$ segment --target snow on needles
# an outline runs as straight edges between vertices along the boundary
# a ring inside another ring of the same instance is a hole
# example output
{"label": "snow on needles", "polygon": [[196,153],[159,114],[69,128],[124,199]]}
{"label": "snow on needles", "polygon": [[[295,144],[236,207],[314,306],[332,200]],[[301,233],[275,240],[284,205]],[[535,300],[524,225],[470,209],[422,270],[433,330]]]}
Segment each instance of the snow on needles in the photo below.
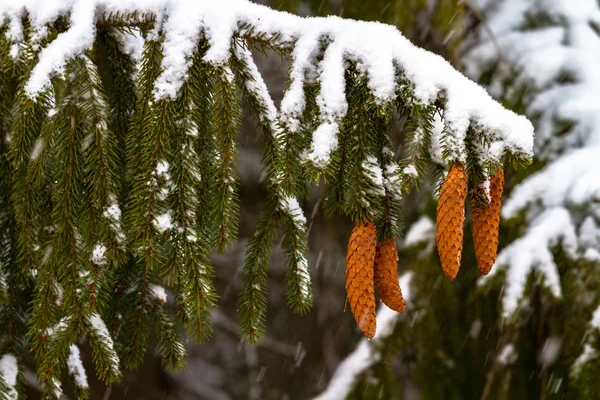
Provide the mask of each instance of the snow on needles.
{"label": "snow on needles", "polygon": [[571,368],[571,373],[574,377],[578,377],[585,366],[592,360],[598,358],[598,351],[593,347],[592,343],[597,336],[600,332],[600,305],[594,312],[591,319],[590,324],[591,331],[595,331],[590,335],[588,331],[587,338],[584,344],[584,347],[582,352],[574,362]]}
{"label": "snow on needles", "polygon": [[6,385],[8,390],[7,395],[9,400],[18,400],[18,394],[16,390],[17,379],[18,373],[18,366],[17,359],[11,354],[4,354],[0,360],[0,373]]}
{"label": "snow on needles", "polygon": [[531,225],[525,235],[512,243],[499,253],[495,266],[489,274],[481,278],[480,284],[484,284],[506,266],[506,285],[502,300],[504,317],[509,317],[516,311],[524,294],[528,276],[535,271],[554,297],[561,297],[560,277],[550,249],[561,242],[567,251],[573,253],[577,246],[577,237],[572,224],[570,215],[565,208],[557,207],[545,210]]}
{"label": "snow on needles", "polygon": [[69,373],[74,379],[76,384],[80,389],[84,390],[89,387],[86,372],[84,368],[81,360],[80,351],[78,347],[73,343],[70,347],[70,353],[67,360],[67,365]]}
{"label": "snow on needles", "polygon": [[98,345],[103,348],[103,353],[108,355],[109,364],[112,374],[119,375],[119,369],[120,361],[115,349],[115,347],[111,336],[104,322],[99,314],[94,311],[88,318],[88,323],[91,335]]}
{"label": "snow on needles", "polygon": [[[187,75],[199,38],[204,34],[210,46],[203,59],[213,66],[225,66],[230,58],[232,38],[247,36],[270,40],[276,45],[292,50],[293,63],[290,73],[290,85],[281,104],[282,124],[293,132],[299,128],[298,120],[305,107],[304,84],[306,80],[319,82],[321,88],[317,98],[321,125],[317,128],[309,158],[318,166],[326,164],[332,151],[336,148],[339,123],[347,111],[344,75],[346,63],[352,60],[364,76],[375,101],[383,105],[396,99],[400,73],[409,81],[418,103],[431,104],[442,95],[446,99],[444,116],[445,122],[458,147],[452,156],[460,159],[464,157],[462,142],[470,125],[474,125],[491,139],[501,141],[509,152],[531,157],[533,144],[533,127],[527,119],[504,108],[490,97],[482,87],[464,77],[442,58],[415,46],[393,26],[374,22],[356,21],[337,17],[305,18],[278,11],[244,0],[74,0],[66,1],[16,0],[0,4],[1,21],[9,21],[8,36],[14,43],[24,39],[19,17],[28,13],[34,26],[39,28],[61,16],[70,18],[70,27],[40,52],[39,59],[26,86],[27,93],[34,99],[48,84],[50,76],[62,70],[69,59],[81,54],[93,45],[96,21],[104,13],[152,13],[157,15],[157,31],[164,32],[162,71],[153,88],[156,98],[175,97]],[[321,61],[317,61],[323,42],[327,44]]]}

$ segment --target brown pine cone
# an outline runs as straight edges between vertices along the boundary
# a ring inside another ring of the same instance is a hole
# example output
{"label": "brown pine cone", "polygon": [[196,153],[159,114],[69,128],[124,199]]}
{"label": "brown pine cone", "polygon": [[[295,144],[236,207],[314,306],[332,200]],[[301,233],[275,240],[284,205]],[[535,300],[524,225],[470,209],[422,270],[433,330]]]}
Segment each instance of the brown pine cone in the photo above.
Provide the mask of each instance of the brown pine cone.
{"label": "brown pine cone", "polygon": [[487,275],[490,271],[495,261],[497,254],[498,241],[500,217],[504,179],[504,175],[503,170],[499,170],[496,174],[489,179],[489,193],[486,189],[485,182],[479,182],[471,192],[472,219],[473,225],[472,230],[476,257],[479,268],[482,274]]}
{"label": "brown pine cone", "polygon": [[348,245],[348,250],[346,262],[346,287],[348,300],[351,310],[360,329],[367,338],[372,338],[376,330],[376,307],[374,291],[374,267],[376,247],[376,228],[372,221],[368,221],[356,225],[351,234]]}
{"label": "brown pine cone", "polygon": [[456,162],[450,170],[440,190],[437,208],[436,235],[436,240],[442,268],[448,279],[453,280],[456,276],[460,267],[463,243],[463,227],[465,211],[464,207],[468,188],[468,182],[466,172],[461,164]]}
{"label": "brown pine cone", "polygon": [[401,313],[405,311],[405,305],[398,279],[397,267],[398,253],[395,241],[390,237],[377,244],[376,251],[374,271],[375,288],[381,300],[391,309]]}

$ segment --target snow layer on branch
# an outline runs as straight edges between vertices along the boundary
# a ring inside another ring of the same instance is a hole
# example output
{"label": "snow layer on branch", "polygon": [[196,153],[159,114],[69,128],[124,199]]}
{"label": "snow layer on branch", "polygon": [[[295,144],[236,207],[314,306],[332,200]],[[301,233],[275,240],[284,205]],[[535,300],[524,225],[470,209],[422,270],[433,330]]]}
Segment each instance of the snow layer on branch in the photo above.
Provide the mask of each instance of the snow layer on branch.
{"label": "snow layer on branch", "polygon": [[133,28],[127,32],[123,32],[117,31],[114,33],[116,38],[118,39],[121,46],[121,49],[124,53],[129,55],[135,62],[139,62],[141,59],[145,40],[142,36],[140,30],[137,28]]}
{"label": "snow layer on branch", "polygon": [[167,294],[165,288],[161,286],[153,284],[150,284],[149,287],[150,293],[155,300],[156,300],[161,304],[165,304],[167,300]]}
{"label": "snow layer on branch", "polygon": [[583,367],[591,361],[598,357],[598,353],[591,344],[585,342],[583,351],[574,362],[571,368],[571,374],[575,377],[579,376]]}
{"label": "snow layer on branch", "polygon": [[[380,360],[383,342],[386,339],[393,333],[396,324],[403,314],[391,310],[382,303],[377,313],[377,331],[371,342],[363,338],[353,352],[341,362],[325,391],[313,399],[315,400],[333,400],[344,399],[353,388],[357,379],[360,375],[374,364]],[[409,310],[412,293],[410,283],[412,279],[412,273],[409,272],[402,275],[399,279],[405,301]]]}
{"label": "snow layer on branch", "polygon": [[501,215],[506,218],[512,218],[528,206],[533,209],[563,206],[574,208],[580,208],[600,199],[600,164],[598,160],[600,153],[600,147],[594,146],[576,150],[561,158],[536,174],[529,177],[517,186],[504,206]]}
{"label": "snow layer on branch", "polygon": [[18,400],[18,394],[16,388],[18,372],[18,366],[17,359],[11,354],[5,354],[0,360],[0,374],[4,380],[6,384],[8,391],[7,395],[9,400]]}
{"label": "snow layer on branch", "polygon": [[88,321],[90,325],[90,332],[102,349],[103,353],[110,360],[110,367],[115,375],[118,375],[119,371],[119,366],[120,360],[115,350],[112,338],[104,322],[99,314],[94,312],[89,317]]}
{"label": "snow layer on branch", "polygon": [[573,364],[571,368],[571,373],[574,377],[578,377],[585,366],[587,364],[598,357],[598,351],[593,347],[591,343],[597,336],[600,332],[600,306],[594,311],[591,321],[590,320],[591,336],[588,331],[587,339],[584,345],[584,348],[582,352],[578,357]]}
{"label": "snow layer on branch", "polygon": [[551,248],[560,244],[570,253],[574,253],[577,247],[577,237],[575,233],[569,212],[565,209],[560,207],[554,207],[545,211],[533,220],[526,234],[512,243],[499,253],[495,266],[489,274],[481,278],[480,284],[485,284],[502,270],[506,271],[506,284],[503,294],[502,303],[504,317],[508,318],[518,309],[519,303],[524,294],[528,277],[533,271],[537,272],[542,284],[556,297],[561,297],[561,288],[559,274],[551,252]]}
{"label": "snow layer on branch", "polygon": [[89,387],[87,379],[87,375],[82,363],[79,349],[74,343],[70,347],[70,352],[69,356],[67,360],[67,365],[69,374],[73,377],[77,386],[81,389],[86,389]]}
{"label": "snow layer on branch", "polygon": [[[29,95],[34,98],[49,82],[50,76],[63,68],[67,60],[92,47],[95,34],[95,22],[104,12],[125,14],[135,12],[157,14],[157,26],[164,32],[162,72],[155,83],[155,97],[175,97],[187,75],[193,53],[202,34],[210,46],[204,57],[205,61],[215,66],[225,65],[230,59],[232,38],[247,36],[270,40],[276,45],[293,49],[293,64],[290,75],[291,84],[282,101],[282,121],[292,131],[298,129],[298,119],[305,106],[303,87],[306,80],[319,81],[320,89],[317,99],[322,124],[315,134],[313,156],[318,164],[326,161],[335,147],[338,124],[347,111],[344,76],[346,61],[353,61],[364,76],[376,102],[383,104],[395,101],[399,70],[410,83],[418,102],[430,105],[442,95],[446,101],[444,116],[449,133],[461,142],[469,125],[474,124],[492,139],[502,140],[509,151],[531,156],[534,130],[528,120],[505,109],[491,98],[482,87],[467,79],[440,57],[413,45],[394,26],[373,22],[355,21],[336,17],[318,18],[302,18],[244,0],[78,0],[62,1],[16,0],[0,4],[0,17],[10,23],[10,38],[15,41],[22,40],[23,36],[17,17],[26,12],[31,13],[34,26],[40,26],[62,15],[70,17],[70,27],[42,50],[26,88]],[[318,67],[316,61],[324,43],[325,51]],[[460,151],[454,156],[463,157]]]}

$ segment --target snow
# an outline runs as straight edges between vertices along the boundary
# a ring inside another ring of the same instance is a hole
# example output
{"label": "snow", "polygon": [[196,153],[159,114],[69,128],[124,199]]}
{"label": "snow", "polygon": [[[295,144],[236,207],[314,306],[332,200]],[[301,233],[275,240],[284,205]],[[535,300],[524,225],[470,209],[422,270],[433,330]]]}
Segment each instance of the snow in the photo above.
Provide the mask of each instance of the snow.
{"label": "snow", "polygon": [[161,304],[165,304],[167,300],[167,294],[164,288],[164,287],[158,285],[152,284],[150,284],[149,287],[150,292],[153,297]]}
{"label": "snow", "polygon": [[121,210],[118,204],[115,196],[109,196],[109,206],[104,210],[103,215],[108,221],[110,227],[115,234],[115,238],[119,244],[125,242],[125,234],[122,229],[121,222]]}
{"label": "snow", "polygon": [[30,159],[33,160],[37,160],[46,146],[46,142],[44,138],[43,137],[39,137],[36,141],[34,146],[31,152]]}
{"label": "snow", "polygon": [[252,93],[264,108],[265,112],[260,114],[261,122],[270,126],[271,132],[277,132],[279,129],[276,123],[278,118],[276,106],[269,93],[268,89],[264,80],[258,69],[258,68],[252,57],[251,51],[246,47],[238,45],[234,49],[236,57],[242,61],[246,66],[247,71],[250,73],[251,79],[243,81],[247,90]]}
{"label": "snow", "polygon": [[70,351],[69,355],[67,359],[67,366],[69,374],[74,378],[76,384],[79,389],[86,389],[89,387],[86,373],[81,360],[80,351],[78,347],[74,343],[70,347]]}
{"label": "snow", "polygon": [[[390,196],[399,202],[403,197],[402,188],[402,182],[403,180],[399,173],[399,167],[397,163],[393,160],[394,156],[393,152],[390,157],[391,159],[388,163],[384,164],[383,173],[383,182],[386,193],[386,195]],[[391,152],[388,148],[383,150],[388,150]]]}
{"label": "snow", "polygon": [[105,217],[111,220],[119,221],[121,217],[121,210],[118,204],[114,203],[107,207],[107,208],[103,213]]}
{"label": "snow", "polygon": [[58,399],[62,399],[64,398],[64,394],[62,388],[61,381],[55,377],[52,377],[51,381],[52,391],[54,395],[54,398]]}
{"label": "snow", "polygon": [[[92,1],[75,1],[70,8],[70,16],[71,26],[66,32],[62,33],[44,49],[41,51],[39,60],[31,72],[31,76],[25,87],[26,92],[32,97],[36,97],[48,84],[48,80],[52,73],[62,72],[67,60],[73,56],[80,54],[92,46],[94,40],[96,31],[95,26],[95,18],[96,4]],[[53,9],[50,13],[56,15]],[[63,6],[58,5],[58,7],[63,8]]]}
{"label": "snow", "polygon": [[518,356],[515,349],[514,345],[509,343],[503,347],[501,351],[497,357],[498,362],[502,365],[508,365],[513,364],[516,360]]}
{"label": "snow", "polygon": [[172,220],[172,212],[173,211],[169,210],[168,211],[155,217],[154,222],[155,227],[161,234],[168,230],[170,230],[174,228],[174,226]]}
{"label": "snow", "polygon": [[590,324],[593,328],[600,331],[600,305],[594,312]]}
{"label": "snow", "polygon": [[583,351],[574,362],[571,368],[571,374],[576,377],[580,374],[583,367],[591,361],[598,357],[598,353],[591,344],[585,342]]}
{"label": "snow", "polygon": [[428,216],[421,216],[415,223],[411,225],[404,238],[402,246],[405,248],[409,248],[423,243],[427,243],[426,249],[423,251],[423,255],[430,254],[434,247],[435,231],[435,224]]}
{"label": "snow", "polygon": [[119,375],[119,358],[114,348],[114,344],[109,332],[104,322],[99,314],[94,311],[88,318],[91,329],[90,333],[94,336],[97,341],[103,348],[104,353],[108,355],[111,369],[115,375]]}
{"label": "snow", "polygon": [[600,332],[600,305],[594,312],[590,324],[591,331],[586,334],[587,339],[585,341],[583,350],[571,367],[571,374],[575,377],[579,376],[579,375],[586,364],[595,359],[598,358],[598,351],[594,348],[592,344],[594,340]]}
{"label": "snow", "polygon": [[170,179],[169,168],[169,164],[167,161],[163,160],[159,160],[155,168],[154,174],[159,178],[165,179],[168,180]]}
{"label": "snow", "polygon": [[[325,391],[313,399],[316,400],[331,400],[344,399],[350,392],[354,386],[356,380],[361,374],[381,359],[381,354],[380,343],[393,334],[396,323],[404,315],[387,308],[383,303],[377,312],[377,330],[375,335],[371,341],[363,338],[353,352],[341,362]],[[399,278],[400,285],[402,289],[403,296],[408,308],[410,308],[412,272],[407,272]]]}
{"label": "snow", "polygon": [[431,139],[429,151],[432,161],[436,163],[445,167],[446,163],[443,156],[441,143],[442,141],[442,135],[444,128],[444,123],[442,117],[438,112],[434,114],[433,128],[431,134]]}
{"label": "snow", "polygon": [[296,198],[289,196],[280,196],[280,207],[282,211],[292,219],[296,226],[300,228],[302,226],[306,223],[306,219],[300,206]]}
{"label": "snow", "polygon": [[105,255],[106,247],[102,244],[96,244],[94,247],[91,258],[90,259],[95,265],[99,266],[104,265],[106,264],[106,260]]}
{"label": "snow", "polygon": [[[444,122],[452,139],[448,141],[451,158],[464,161],[465,153],[463,140],[470,124],[481,130],[492,140],[502,140],[505,147],[512,152],[531,157],[533,144],[533,128],[528,120],[505,109],[491,98],[482,87],[467,79],[440,57],[413,45],[394,26],[373,22],[356,21],[337,17],[317,18],[303,18],[244,0],[92,0],[50,1],[39,7],[37,0],[19,0],[0,4],[0,15],[10,22],[9,36],[17,43],[23,36],[18,17],[25,11],[31,14],[33,24],[40,27],[62,15],[70,17],[70,27],[42,50],[25,89],[33,99],[48,85],[51,74],[60,73],[68,59],[82,54],[93,45],[96,19],[104,12],[125,14],[133,11],[155,14],[164,33],[162,71],[154,85],[155,98],[174,98],[187,77],[192,55],[202,33],[210,46],[203,59],[213,66],[225,68],[231,54],[232,37],[245,35],[270,40],[278,46],[292,48],[293,63],[290,74],[290,85],[281,104],[282,123],[293,132],[299,129],[298,119],[305,107],[303,87],[306,80],[319,83],[320,89],[317,97],[320,125],[314,133],[309,159],[321,168],[328,163],[331,152],[336,148],[339,123],[347,111],[344,72],[347,61],[355,62],[377,104],[384,105],[395,100],[399,72],[413,85],[416,102],[429,105],[443,94],[445,101]],[[321,59],[317,62],[323,41],[328,43]],[[131,47],[131,53],[139,54],[139,41]]]}
{"label": "snow", "polygon": [[72,320],[72,316],[65,316],[60,319],[59,322],[52,326],[47,328],[46,332],[48,336],[52,339],[60,338],[60,336],[64,334],[67,330]]}
{"label": "snow", "polygon": [[121,49],[124,53],[129,55],[136,63],[140,61],[142,56],[143,49],[145,42],[144,38],[143,38],[139,28],[133,28],[126,32],[122,32],[118,31],[115,34],[121,45]]}
{"label": "snow", "polygon": [[600,199],[600,182],[597,178],[600,174],[600,166],[597,161],[600,153],[600,147],[593,146],[580,149],[572,152],[562,158],[557,162],[552,163],[539,172],[530,176],[515,188],[503,207],[502,214],[504,218],[513,218],[522,210],[529,206],[548,208],[559,206],[581,207]]}
{"label": "snow", "polygon": [[[529,106],[527,113],[537,118],[536,135],[536,155],[544,159],[554,159],[568,148],[597,144],[600,137],[600,118],[593,107],[600,99],[597,65],[600,61],[600,39],[592,26],[600,21],[600,10],[597,3],[592,0],[578,1],[575,14],[569,2],[544,0],[535,2],[529,1],[504,1],[492,8],[486,19],[494,31],[506,62],[514,68],[516,76],[514,83],[506,92],[509,96],[513,93],[518,93],[520,88],[535,89],[526,91],[526,102]],[[497,58],[498,52],[492,41],[485,41],[466,56],[467,76],[479,77]],[[545,15],[550,11],[560,23],[540,28],[522,31],[520,27],[525,13],[533,14],[540,13]],[[556,136],[556,121],[568,121],[574,125],[565,133]],[[502,74],[496,75],[490,87],[501,87]],[[565,81],[561,78],[567,73],[575,82]],[[586,10],[582,15],[578,10]]]}
{"label": "snow", "polygon": [[577,237],[572,225],[570,214],[566,209],[559,207],[547,209],[535,219],[529,227],[525,235],[515,241],[501,251],[491,272],[480,279],[479,284],[484,285],[501,271],[506,271],[505,281],[509,283],[504,288],[502,300],[504,317],[510,317],[518,309],[519,303],[524,294],[528,277],[533,272],[537,272],[542,285],[546,287],[554,297],[561,298],[561,292],[560,277],[550,249],[561,243],[566,250],[572,252],[577,248]]}
{"label": "snow", "polygon": [[338,122],[325,122],[318,127],[313,134],[311,149],[307,157],[316,167],[323,168],[327,165],[331,154],[338,144],[337,134],[339,127]]}
{"label": "snow", "polygon": [[365,172],[366,177],[370,180],[373,186],[370,191],[376,196],[385,196],[384,181],[383,172],[379,164],[378,160],[374,157],[369,155],[363,163],[362,166]]}
{"label": "snow", "polygon": [[541,365],[546,368],[552,365],[557,359],[560,353],[562,346],[562,340],[557,337],[550,337],[546,339],[538,357]]}
{"label": "snow", "polygon": [[3,378],[6,384],[8,391],[7,395],[9,400],[18,400],[18,394],[16,388],[18,372],[18,365],[17,360],[15,356],[11,354],[4,354],[0,360],[0,374]]}
{"label": "snow", "polygon": [[411,164],[409,165],[403,169],[403,173],[408,176],[412,178],[418,178],[418,172],[415,166],[416,165]]}

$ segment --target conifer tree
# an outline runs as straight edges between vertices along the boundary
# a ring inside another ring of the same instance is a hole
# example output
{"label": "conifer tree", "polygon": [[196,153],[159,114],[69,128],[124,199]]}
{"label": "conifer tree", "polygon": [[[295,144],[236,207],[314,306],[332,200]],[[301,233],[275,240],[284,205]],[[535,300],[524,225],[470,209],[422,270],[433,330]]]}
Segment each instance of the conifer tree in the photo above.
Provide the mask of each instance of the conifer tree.
{"label": "conifer tree", "polygon": [[[3,135],[1,159],[0,325],[8,328],[0,332],[0,394],[11,399],[20,396],[24,364],[34,365],[46,398],[61,398],[66,373],[78,398],[88,398],[87,374],[94,374],[107,385],[119,381],[125,369],[134,370],[142,363],[152,338],[163,366],[176,371],[186,366],[186,352],[180,327],[194,340],[204,342],[213,334],[211,311],[219,302],[213,281],[212,252],[226,252],[238,236],[239,192],[237,136],[244,104],[252,111],[261,132],[267,203],[247,247],[243,273],[244,287],[239,296],[239,334],[252,345],[266,333],[266,280],[274,239],[283,228],[282,246],[287,260],[286,298],[292,312],[303,314],[312,308],[311,280],[307,260],[308,228],[301,204],[312,185],[320,183],[331,193],[325,207],[333,214],[347,215],[357,224],[370,220],[380,241],[399,238],[402,199],[431,165],[438,177],[453,164],[461,163],[470,177],[481,181],[506,161],[526,166],[532,158],[533,129],[529,121],[500,106],[481,88],[461,75],[442,59],[414,46],[391,26],[335,18],[304,19],[241,0],[211,1],[142,1],[80,0],[64,5],[59,2],[39,10],[26,0],[0,6],[0,129]],[[253,49],[271,49],[290,61],[289,80],[281,106],[277,108],[252,57]],[[408,158],[400,160],[392,149],[395,136],[393,121],[400,114],[412,129],[405,146]],[[83,340],[91,346],[95,371],[84,371],[77,346]],[[437,119],[445,129],[433,129]],[[167,288],[173,301],[167,302]]]}

